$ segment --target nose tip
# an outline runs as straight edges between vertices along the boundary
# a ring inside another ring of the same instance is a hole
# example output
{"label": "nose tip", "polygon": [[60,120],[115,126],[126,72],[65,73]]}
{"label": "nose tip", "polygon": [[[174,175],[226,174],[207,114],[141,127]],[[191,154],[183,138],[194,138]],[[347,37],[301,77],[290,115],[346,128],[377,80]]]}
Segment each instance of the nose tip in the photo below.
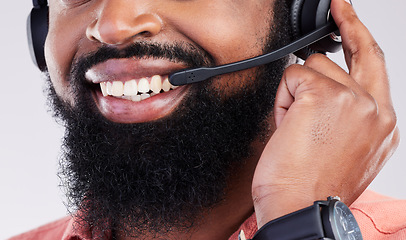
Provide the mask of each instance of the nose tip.
{"label": "nose tip", "polygon": [[160,18],[156,15],[147,13],[134,16],[130,17],[122,16],[125,14],[120,13],[108,16],[107,14],[103,15],[98,19],[97,19],[87,28],[86,33],[88,39],[111,45],[115,45],[124,44],[133,40],[138,37],[151,37],[157,35],[161,30],[162,26],[162,22]]}

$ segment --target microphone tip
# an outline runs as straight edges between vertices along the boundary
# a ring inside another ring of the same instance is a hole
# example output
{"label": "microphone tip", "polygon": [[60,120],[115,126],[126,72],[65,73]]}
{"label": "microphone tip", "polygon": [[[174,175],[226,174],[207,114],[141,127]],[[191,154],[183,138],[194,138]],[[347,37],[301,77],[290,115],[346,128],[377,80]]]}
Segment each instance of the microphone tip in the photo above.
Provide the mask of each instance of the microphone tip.
{"label": "microphone tip", "polygon": [[184,70],[182,71],[178,71],[170,74],[169,77],[169,81],[172,85],[177,86],[179,86],[187,84],[186,76],[186,72]]}

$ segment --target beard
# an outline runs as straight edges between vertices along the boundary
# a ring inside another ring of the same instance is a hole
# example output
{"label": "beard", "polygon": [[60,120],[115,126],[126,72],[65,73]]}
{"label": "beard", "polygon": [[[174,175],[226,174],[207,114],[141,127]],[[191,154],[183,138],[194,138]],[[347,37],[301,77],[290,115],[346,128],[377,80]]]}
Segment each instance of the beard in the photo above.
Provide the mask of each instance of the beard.
{"label": "beard", "polygon": [[[251,143],[260,136],[268,134],[269,128],[265,123],[272,111],[275,94],[287,61],[283,59],[258,68],[245,78],[249,79],[247,86],[240,88],[224,99],[222,91],[211,86],[214,79],[192,85],[189,94],[170,116],[152,122],[132,124],[122,124],[109,121],[99,113],[91,94],[93,87],[86,82],[84,75],[89,68],[111,58],[160,58],[187,63],[189,67],[215,65],[211,56],[202,50],[185,44],[162,45],[144,42],[140,42],[121,50],[104,47],[79,59],[74,63],[68,80],[75,97],[74,106],[58,97],[48,76],[48,90],[50,102],[55,116],[60,119],[66,130],[63,142],[60,164],[60,176],[67,195],[69,209],[78,220],[76,224],[82,224],[93,228],[93,232],[104,235],[107,231],[118,231],[136,237],[146,233],[154,235],[164,235],[175,229],[179,231],[187,231],[201,220],[203,214],[224,201],[228,181],[235,167],[242,164],[252,154]],[[263,48],[264,52],[281,47],[289,41],[289,31],[284,22],[287,17],[287,11],[282,6],[273,19],[273,23],[279,30],[270,29],[269,40]],[[228,75],[231,80],[242,77],[237,73]]]}

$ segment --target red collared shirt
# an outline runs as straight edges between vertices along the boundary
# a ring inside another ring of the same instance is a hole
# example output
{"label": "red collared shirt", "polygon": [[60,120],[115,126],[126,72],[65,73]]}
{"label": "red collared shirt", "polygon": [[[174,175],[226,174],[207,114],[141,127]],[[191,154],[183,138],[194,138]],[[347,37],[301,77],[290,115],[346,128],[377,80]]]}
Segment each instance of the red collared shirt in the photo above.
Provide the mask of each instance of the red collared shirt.
{"label": "red collared shirt", "polygon": [[[400,200],[384,196],[370,191],[366,191],[349,207],[355,216],[360,227],[364,240],[402,240],[406,239],[406,200]],[[92,240],[92,230],[84,227],[73,228],[74,219],[70,217],[66,217],[59,220],[18,236],[12,238],[9,240]],[[247,238],[252,238],[257,229],[255,214],[254,214],[241,225],[240,229],[229,238],[231,240],[237,240],[239,232],[243,230]],[[110,235],[106,234],[104,240],[110,239]]]}

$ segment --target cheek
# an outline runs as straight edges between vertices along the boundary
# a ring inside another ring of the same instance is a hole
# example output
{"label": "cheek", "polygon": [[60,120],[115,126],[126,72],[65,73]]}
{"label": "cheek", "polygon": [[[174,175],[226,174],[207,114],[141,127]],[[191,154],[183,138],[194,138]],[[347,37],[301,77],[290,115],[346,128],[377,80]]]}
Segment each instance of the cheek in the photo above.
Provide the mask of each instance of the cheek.
{"label": "cheek", "polygon": [[45,55],[48,69],[50,77],[57,94],[65,100],[69,100],[67,93],[68,86],[68,82],[66,80],[66,68],[63,66],[67,66],[68,61],[67,58],[63,58],[65,50],[59,47],[59,41],[53,36],[55,36],[51,30],[48,34],[47,40],[45,46]]}
{"label": "cheek", "polygon": [[161,13],[168,26],[173,27],[178,32],[201,47],[209,53],[215,58],[217,64],[223,64],[248,58],[262,53],[262,48],[269,31],[270,23],[270,12],[272,5],[272,1],[268,1],[252,0],[248,1],[230,0],[225,0],[220,2],[214,1],[199,1],[187,3],[168,4]]}
{"label": "cheek", "polygon": [[45,46],[45,55],[50,76],[54,87],[55,87],[56,93],[66,101],[73,103],[73,97],[69,90],[69,84],[68,79],[74,57],[78,55],[78,49],[84,35],[86,25],[82,23],[80,18],[69,18],[56,9],[52,9],[52,4],[50,7],[50,21],[49,30]]}
{"label": "cheek", "polygon": [[[214,58],[217,65],[238,61],[253,57],[263,53],[263,48],[269,34],[271,23],[270,14],[272,5],[271,1],[257,1],[253,0],[247,1],[229,1],[225,0],[222,4],[213,3],[210,5],[200,6],[197,4],[178,15],[176,19],[169,19],[170,23],[177,28],[177,30],[194,42],[210,54]],[[247,84],[246,80],[251,78],[256,69],[250,69],[248,70],[222,76],[213,81],[213,87],[222,91],[231,93]]]}

